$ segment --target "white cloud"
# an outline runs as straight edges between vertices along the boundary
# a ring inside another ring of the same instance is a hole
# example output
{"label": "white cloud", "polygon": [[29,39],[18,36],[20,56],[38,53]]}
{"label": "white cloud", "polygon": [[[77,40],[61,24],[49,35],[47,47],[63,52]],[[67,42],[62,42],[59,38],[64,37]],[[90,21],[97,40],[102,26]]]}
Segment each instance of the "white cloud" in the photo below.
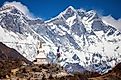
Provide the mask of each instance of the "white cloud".
{"label": "white cloud", "polygon": [[121,31],[121,18],[117,19],[119,20],[114,19],[111,15],[107,16],[102,16],[102,20],[106,23],[114,27],[120,31]]}
{"label": "white cloud", "polygon": [[29,18],[34,19],[35,17],[29,10],[27,7],[20,2],[12,1],[14,2],[5,2],[4,5],[9,5],[14,6],[19,10],[25,15]]}

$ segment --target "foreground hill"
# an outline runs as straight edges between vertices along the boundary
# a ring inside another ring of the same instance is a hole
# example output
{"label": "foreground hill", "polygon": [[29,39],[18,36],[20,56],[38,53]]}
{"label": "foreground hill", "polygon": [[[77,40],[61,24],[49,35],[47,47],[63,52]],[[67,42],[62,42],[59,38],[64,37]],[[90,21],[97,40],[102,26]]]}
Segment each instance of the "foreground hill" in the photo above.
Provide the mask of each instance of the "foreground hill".
{"label": "foreground hill", "polygon": [[97,73],[87,71],[84,73],[79,73],[77,72],[73,74],[70,74],[65,71],[64,68],[63,68],[58,65],[53,64],[43,65],[34,65],[22,68],[17,72],[17,76],[21,79],[25,78],[25,80],[30,79],[34,79],[49,80],[121,80],[121,63],[120,63],[117,65],[111,70],[107,73],[102,75],[101,75]]}
{"label": "foreground hill", "polygon": [[10,75],[11,68],[12,69],[18,68],[22,65],[24,64],[22,63],[26,64],[24,63],[29,64],[32,63],[24,57],[18,52],[14,49],[12,48],[7,47],[6,45],[1,42],[0,43],[0,78],[3,78],[7,76],[5,75]]}
{"label": "foreground hill", "polygon": [[91,77],[95,77],[100,76],[100,74],[92,72],[90,72],[88,71],[82,74],[82,73],[77,72],[73,74],[67,73],[67,72],[64,68],[57,64],[51,64],[43,65],[45,64],[41,65],[36,65],[32,64],[34,65],[25,66],[18,69],[20,70],[16,71],[16,74],[11,77],[10,78],[10,79],[14,79],[27,80],[32,80],[30,79],[35,80],[86,80]]}

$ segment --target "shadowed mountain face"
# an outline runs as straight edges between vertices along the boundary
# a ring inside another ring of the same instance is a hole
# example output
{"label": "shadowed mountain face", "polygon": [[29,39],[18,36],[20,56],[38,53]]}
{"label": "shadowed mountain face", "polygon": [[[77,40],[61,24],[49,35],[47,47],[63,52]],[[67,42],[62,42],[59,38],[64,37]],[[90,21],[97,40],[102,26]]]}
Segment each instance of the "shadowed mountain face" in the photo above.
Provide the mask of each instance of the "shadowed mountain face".
{"label": "shadowed mountain face", "polygon": [[12,69],[18,68],[22,67],[20,66],[24,64],[24,63],[28,64],[32,63],[24,57],[18,52],[14,49],[12,48],[7,47],[6,45],[1,42],[0,43],[0,80],[2,78],[6,78],[6,74],[7,75],[9,76],[11,72]]}
{"label": "shadowed mountain face", "polygon": [[18,52],[14,49],[12,48],[7,47],[6,45],[1,42],[0,43],[0,60],[18,60],[23,61],[28,64],[31,63],[31,62],[24,57]]}

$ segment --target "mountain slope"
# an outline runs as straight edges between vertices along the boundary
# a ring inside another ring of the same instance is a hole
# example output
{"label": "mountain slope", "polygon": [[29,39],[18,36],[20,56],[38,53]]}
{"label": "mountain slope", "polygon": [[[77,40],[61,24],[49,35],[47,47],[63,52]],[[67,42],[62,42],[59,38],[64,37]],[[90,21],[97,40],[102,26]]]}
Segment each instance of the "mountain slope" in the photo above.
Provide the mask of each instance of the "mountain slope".
{"label": "mountain slope", "polygon": [[49,52],[48,57],[51,61],[55,61],[56,59],[56,50],[58,46],[60,46],[60,50],[62,53],[60,59],[60,64],[66,68],[69,72],[78,71],[82,71],[85,69],[98,72],[102,74],[105,73],[113,67],[119,62],[121,61],[121,46],[118,44],[121,44],[121,33],[116,29],[109,25],[106,25],[98,15],[95,11],[91,10],[92,11],[87,11],[79,9],[75,9],[71,6],[69,6],[66,10],[62,12],[56,17],[42,23],[34,24],[33,26],[31,23],[31,26],[36,32],[42,36],[47,38],[53,45],[49,45],[50,47],[50,54]]}
{"label": "mountain slope", "polygon": [[28,64],[32,63],[24,57],[14,49],[12,48],[7,47],[6,45],[1,42],[0,43],[0,53],[1,57],[0,55],[0,61],[3,60],[10,60],[8,59],[17,60],[21,60]]}
{"label": "mountain slope", "polygon": [[23,66],[23,62],[27,64],[31,64],[31,62],[24,57],[18,52],[16,50],[12,48],[7,47],[6,45],[1,42],[0,43],[0,79],[3,78],[7,77],[6,76],[6,75],[10,75],[11,68],[12,69],[19,68],[22,64]]}
{"label": "mountain slope", "polygon": [[0,30],[1,32],[0,33],[3,35],[0,35],[0,42],[2,42],[8,46],[15,49],[23,55],[28,59],[32,61],[33,59],[34,61],[36,54],[37,56],[37,50],[38,42],[43,41],[38,34],[29,27],[28,21],[29,19],[20,11],[15,7],[10,5],[8,6],[4,6],[1,8],[0,9]]}

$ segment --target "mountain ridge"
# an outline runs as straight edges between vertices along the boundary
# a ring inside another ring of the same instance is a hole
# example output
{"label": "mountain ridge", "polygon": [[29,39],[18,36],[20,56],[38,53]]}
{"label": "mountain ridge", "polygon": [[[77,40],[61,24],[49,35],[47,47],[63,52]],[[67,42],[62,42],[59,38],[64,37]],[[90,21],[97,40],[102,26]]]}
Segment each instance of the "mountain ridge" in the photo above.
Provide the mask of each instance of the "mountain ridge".
{"label": "mountain ridge", "polygon": [[[93,71],[95,71],[101,73],[101,74],[107,72],[109,67],[109,71],[111,69],[112,63],[113,59],[112,58],[116,57],[118,55],[120,56],[120,47],[118,51],[119,52],[114,52],[117,51],[113,49],[115,44],[118,48],[118,44],[120,44],[121,38],[120,40],[120,35],[121,33],[116,29],[109,25],[106,25],[94,10],[88,11],[86,12],[82,11],[82,14],[76,14],[77,12],[78,11],[73,9],[75,8],[69,7],[64,11],[59,14],[59,15],[54,18],[53,18],[48,21],[44,21],[46,22],[41,25],[35,30],[37,33],[47,37],[51,39],[48,40],[52,40],[52,41],[55,45],[56,46],[61,46],[61,50],[63,54],[62,55],[60,64],[64,66],[65,66],[66,63],[69,67],[72,67],[72,71],[74,70],[72,66],[74,64],[78,63],[78,65],[80,65],[90,70],[92,66]],[[79,57],[80,57],[79,60],[73,60],[73,57],[74,54]],[[112,50],[109,53],[108,49],[109,50],[109,46]],[[117,58],[116,58],[120,63],[120,59],[119,57]],[[110,42],[112,45],[113,43],[113,48],[111,48]],[[98,71],[99,66],[102,69]],[[72,59],[68,59],[71,58],[68,56],[72,55],[71,57]],[[66,52],[67,49],[71,51]],[[80,55],[84,56],[83,57],[78,56]],[[106,62],[107,62],[107,64],[103,63]],[[107,61],[109,58],[109,62]],[[116,55],[112,54],[115,53]],[[55,57],[53,56],[52,56],[53,58]],[[42,31],[45,30],[47,31]],[[55,54],[56,57],[56,52]],[[99,58],[100,60],[97,59]],[[116,39],[116,43],[115,41]],[[57,51],[53,51],[55,52]],[[77,54],[75,53],[79,53]],[[80,60],[81,58],[81,62]],[[111,63],[110,61],[111,59]],[[45,26],[47,27],[44,27]],[[64,56],[65,55],[67,56]],[[65,58],[66,57],[68,58]],[[88,60],[85,60],[86,59]],[[102,66],[103,65],[105,66]],[[103,71],[104,69],[104,72]],[[101,71],[103,72],[100,72]]]}

